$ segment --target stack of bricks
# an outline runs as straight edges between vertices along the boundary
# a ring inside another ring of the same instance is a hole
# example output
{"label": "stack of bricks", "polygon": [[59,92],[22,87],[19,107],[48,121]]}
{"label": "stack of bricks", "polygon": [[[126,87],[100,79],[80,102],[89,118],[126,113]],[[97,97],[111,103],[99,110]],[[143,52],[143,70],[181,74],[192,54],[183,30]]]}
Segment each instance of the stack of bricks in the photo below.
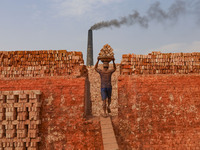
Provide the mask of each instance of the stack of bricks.
{"label": "stack of bricks", "polygon": [[200,73],[200,54],[199,52],[187,53],[170,53],[152,52],[151,54],[145,55],[128,54],[122,56],[121,67],[121,73],[122,75],[143,74],[183,74],[196,73]]}
{"label": "stack of bricks", "polygon": [[107,45],[104,45],[102,49],[100,51],[99,56],[102,57],[114,57],[114,55],[112,47],[110,45],[106,44]]}
{"label": "stack of bricks", "polygon": [[41,140],[39,136],[38,135],[38,126],[41,122],[41,121],[39,117],[41,104],[40,99],[41,92],[36,90],[32,90],[34,91],[0,91],[0,149],[11,150],[38,150],[38,144]]}
{"label": "stack of bricks", "polygon": [[115,123],[118,130],[118,140],[123,145],[123,149],[174,149],[178,150],[187,149],[195,150],[200,149],[200,130],[199,126],[200,122],[200,85],[200,74],[178,74],[176,75],[167,74],[163,75],[131,75],[127,76],[123,75],[119,76],[118,81],[118,104],[119,108],[118,123]]}
{"label": "stack of bricks", "polygon": [[84,67],[84,62],[83,57],[81,52],[68,52],[65,50],[43,50],[39,51],[1,51],[0,54],[0,78],[3,78],[8,77],[6,78],[15,77],[34,77],[53,76],[72,75],[76,76],[80,76],[84,74],[85,74],[86,70]]}

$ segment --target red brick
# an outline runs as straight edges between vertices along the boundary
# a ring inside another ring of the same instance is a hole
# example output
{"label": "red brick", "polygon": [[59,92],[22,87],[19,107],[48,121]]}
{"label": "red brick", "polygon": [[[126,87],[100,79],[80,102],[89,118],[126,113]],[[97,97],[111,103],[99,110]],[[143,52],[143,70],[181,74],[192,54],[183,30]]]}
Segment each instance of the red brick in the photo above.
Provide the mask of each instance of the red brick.
{"label": "red brick", "polygon": [[[70,146],[70,142],[77,149],[102,149],[102,142],[100,129],[100,125],[98,121],[93,121],[92,124],[85,124],[85,121],[83,117],[84,113],[85,87],[85,77],[75,78],[64,77],[51,77],[35,78],[34,80],[31,78],[24,78],[4,80],[0,80],[0,91],[4,91],[35,90],[40,90],[42,94],[41,97],[41,103],[36,103],[32,105],[29,103],[25,103],[22,105],[14,103],[12,107],[17,107],[19,112],[26,113],[26,106],[28,109],[28,111],[33,111],[37,109],[41,104],[42,110],[40,113],[41,122],[31,122],[27,120],[20,124],[15,121],[14,120],[13,124],[17,124],[17,130],[24,130],[27,124],[29,129],[34,129],[39,126],[39,132],[41,136],[41,143],[44,143],[39,145],[39,149],[51,149],[51,147],[58,147],[61,149],[66,149]],[[4,122],[5,125],[8,122]]]}
{"label": "red brick", "polygon": [[200,118],[198,117],[200,114],[200,107],[199,109],[200,101],[200,87],[199,89],[200,81],[200,74],[193,74],[189,75],[156,75],[120,76],[118,82],[118,92],[119,114],[119,123],[117,126],[120,136],[122,136],[132,148],[137,148],[135,142],[139,143],[139,149],[147,148],[158,149],[162,148],[177,149],[181,149],[181,145],[185,144],[182,148],[187,146],[192,149],[196,146],[199,146],[198,142],[200,141],[200,130],[198,125],[200,122]]}

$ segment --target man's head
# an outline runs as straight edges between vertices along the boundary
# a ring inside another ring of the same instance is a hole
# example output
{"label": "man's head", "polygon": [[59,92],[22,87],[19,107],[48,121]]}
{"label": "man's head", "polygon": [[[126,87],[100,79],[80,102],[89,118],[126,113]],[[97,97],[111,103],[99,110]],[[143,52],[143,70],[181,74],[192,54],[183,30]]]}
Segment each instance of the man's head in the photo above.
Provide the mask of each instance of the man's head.
{"label": "man's head", "polygon": [[104,62],[103,65],[103,70],[107,71],[109,67],[109,63],[108,62]]}

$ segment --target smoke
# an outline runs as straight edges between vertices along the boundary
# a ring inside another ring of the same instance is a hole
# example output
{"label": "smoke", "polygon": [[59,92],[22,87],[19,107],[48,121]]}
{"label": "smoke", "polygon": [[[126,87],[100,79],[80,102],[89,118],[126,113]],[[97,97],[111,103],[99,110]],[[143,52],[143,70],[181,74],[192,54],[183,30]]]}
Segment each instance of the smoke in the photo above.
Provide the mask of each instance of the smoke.
{"label": "smoke", "polygon": [[199,12],[200,6],[200,2],[196,2],[195,5],[189,7],[185,0],[176,0],[168,9],[167,11],[163,10],[160,5],[160,2],[156,2],[151,5],[148,10],[146,14],[147,15],[141,16],[141,14],[137,11],[135,11],[127,16],[122,17],[118,19],[108,20],[110,21],[103,21],[95,24],[89,29],[94,30],[96,30],[110,27],[110,28],[114,27],[118,27],[119,28],[123,25],[132,26],[130,25],[138,24],[142,27],[147,28],[149,24],[149,22],[154,21],[156,21],[160,23],[169,21],[174,22],[176,22],[179,18],[180,16],[186,14],[184,13],[188,12],[188,9],[192,8],[194,11],[196,15],[197,13],[200,21]]}
{"label": "smoke", "polygon": [[200,24],[200,1],[196,1],[194,4],[194,10],[193,11],[195,15],[196,15],[198,19],[197,23]]}
{"label": "smoke", "polygon": [[147,12],[149,20],[155,20],[159,22],[163,22],[168,20],[173,21],[178,19],[179,17],[179,16],[183,15],[186,11],[186,3],[183,1],[177,0],[179,1],[174,2],[169,8],[167,12],[163,10],[160,6],[160,3],[159,2],[155,2],[154,4],[150,6],[149,10]]}
{"label": "smoke", "polygon": [[129,14],[126,18],[126,15],[125,17],[121,17],[119,20],[115,19],[108,21],[104,21],[94,24],[91,28],[91,30],[97,30],[102,28],[113,27],[118,27],[118,28],[122,26],[120,25],[132,25],[137,23],[143,27],[147,28],[148,26],[148,19],[145,17],[141,17],[139,13],[140,12],[134,11],[134,13],[133,14]]}

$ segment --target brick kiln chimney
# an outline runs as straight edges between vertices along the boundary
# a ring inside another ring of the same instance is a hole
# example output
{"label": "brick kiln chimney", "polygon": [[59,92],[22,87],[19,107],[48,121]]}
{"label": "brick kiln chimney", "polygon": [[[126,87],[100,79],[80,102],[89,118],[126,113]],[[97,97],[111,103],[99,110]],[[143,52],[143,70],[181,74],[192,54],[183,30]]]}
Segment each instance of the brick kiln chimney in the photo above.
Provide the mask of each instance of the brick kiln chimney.
{"label": "brick kiln chimney", "polygon": [[87,55],[87,64],[85,65],[89,66],[92,66],[93,64],[93,43],[92,30],[90,30],[92,29],[88,30],[88,40]]}

